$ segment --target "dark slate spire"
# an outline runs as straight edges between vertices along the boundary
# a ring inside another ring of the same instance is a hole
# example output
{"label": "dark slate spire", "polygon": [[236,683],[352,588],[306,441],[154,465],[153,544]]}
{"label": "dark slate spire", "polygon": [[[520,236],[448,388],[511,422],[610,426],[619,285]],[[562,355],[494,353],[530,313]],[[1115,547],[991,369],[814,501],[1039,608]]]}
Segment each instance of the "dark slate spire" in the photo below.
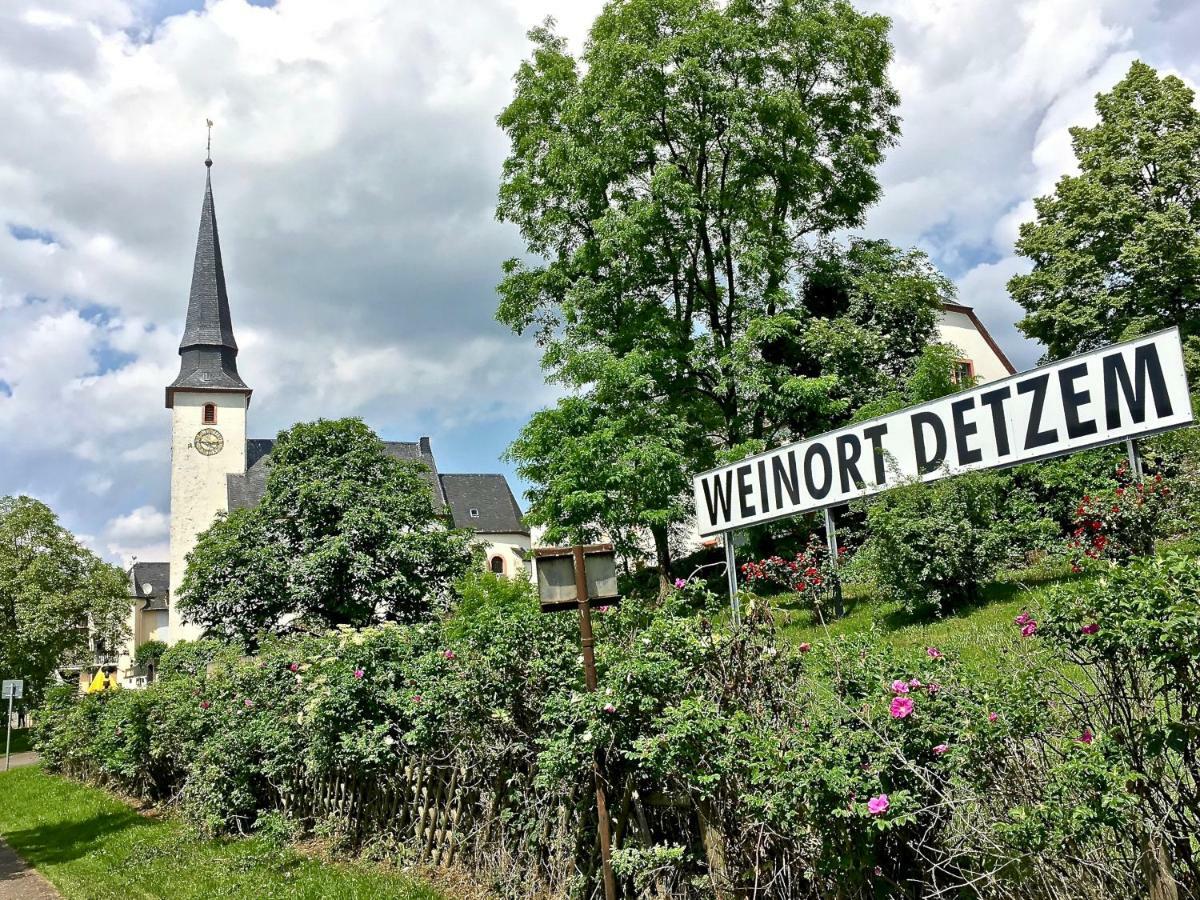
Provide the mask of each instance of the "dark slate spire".
{"label": "dark slate spire", "polygon": [[178,376],[166,390],[166,406],[172,408],[175,392],[181,390],[228,391],[244,392],[248,397],[251,391],[240,378],[236,367],[237,346],[233,333],[211,184],[211,157],[204,161],[208,169],[185,330],[180,346],[181,368]]}

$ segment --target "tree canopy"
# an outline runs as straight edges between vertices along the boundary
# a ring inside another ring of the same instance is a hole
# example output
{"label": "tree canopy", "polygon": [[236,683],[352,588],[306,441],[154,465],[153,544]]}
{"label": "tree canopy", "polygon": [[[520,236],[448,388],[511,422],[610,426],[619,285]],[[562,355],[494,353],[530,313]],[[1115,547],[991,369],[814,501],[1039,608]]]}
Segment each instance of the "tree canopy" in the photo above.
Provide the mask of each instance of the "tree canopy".
{"label": "tree canopy", "polygon": [[114,647],[126,636],[131,605],[128,579],[119,567],[105,563],[58,523],[55,513],[42,502],[25,496],[0,498],[0,677],[25,679],[25,704],[35,706],[56,669],[63,666],[88,664],[93,658],[90,636],[109,648]]}
{"label": "tree canopy", "polygon": [[1024,333],[1043,342],[1051,359],[1176,325],[1190,346],[1195,373],[1200,342],[1200,111],[1196,110],[1194,92],[1176,76],[1159,77],[1153,67],[1135,61],[1124,79],[1109,92],[1097,95],[1098,125],[1070,129],[1080,174],[1062,177],[1053,194],[1035,199],[1036,220],[1022,225],[1016,250],[1034,263],[1031,273],[1011,278],[1008,289],[1027,313],[1019,325]]}
{"label": "tree canopy", "polygon": [[345,624],[360,627],[384,621],[414,621],[427,617],[448,600],[453,583],[472,565],[471,533],[452,529],[436,509],[424,465],[390,457],[378,437],[358,419],[303,423],[280,433],[274,445],[264,496],[257,507],[231,511],[199,536],[182,583],[180,603],[185,617],[215,635],[253,640],[258,633],[285,630],[299,623],[322,627]]}
{"label": "tree canopy", "polygon": [[953,291],[922,254],[877,241],[831,241],[832,233],[856,226],[880,192],[874,169],[898,135],[897,97],[885,74],[891,57],[885,17],[862,14],[841,0],[629,0],[607,5],[595,22],[581,62],[572,57],[550,23],[531,32],[533,55],[517,72],[515,97],[497,118],[511,141],[500,188],[498,216],[519,226],[530,256],[505,263],[498,318],[517,332],[537,335],[548,376],[577,395],[534,418],[510,452],[523,476],[533,481],[531,519],[578,529],[590,522],[616,534],[633,527],[656,528],[660,563],[665,563],[662,525],[687,517],[679,493],[693,474],[717,461],[833,427],[860,405],[903,380],[934,330],[938,303]]}

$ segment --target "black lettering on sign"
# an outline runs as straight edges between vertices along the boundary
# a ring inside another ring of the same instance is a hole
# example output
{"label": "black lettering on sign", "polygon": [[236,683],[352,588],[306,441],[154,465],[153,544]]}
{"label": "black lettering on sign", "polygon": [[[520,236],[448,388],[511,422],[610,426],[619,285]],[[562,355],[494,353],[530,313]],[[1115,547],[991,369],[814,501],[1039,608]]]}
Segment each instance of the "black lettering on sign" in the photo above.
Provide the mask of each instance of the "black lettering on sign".
{"label": "black lettering on sign", "polygon": [[[710,523],[717,524],[728,522],[731,517],[732,487],[732,469],[711,478],[712,487],[710,491],[710,479],[703,479],[702,487]],[[722,487],[722,476],[725,482]]]}
{"label": "black lettering on sign", "polygon": [[[790,504],[794,506],[800,504],[800,495],[796,456],[795,450],[788,450],[786,454],[774,457],[772,461],[772,468],[774,477],[775,505],[777,509],[784,507],[783,493],[786,489]],[[787,466],[786,471],[784,462],[785,456]]]}
{"label": "black lettering on sign", "polygon": [[862,452],[861,442],[855,434],[847,434],[838,437],[836,441],[841,488],[843,493],[849,493],[851,489],[851,480],[857,489],[861,489],[865,483],[858,468],[857,464]]}
{"label": "black lettering on sign", "polygon": [[756,515],[756,508],[747,501],[753,491],[753,487],[749,481],[752,471],[752,465],[746,464],[738,467],[736,471],[737,476],[739,507],[741,516],[744,518]]}
{"label": "black lettering on sign", "polygon": [[1097,423],[1093,420],[1081,421],[1079,414],[1080,407],[1090,402],[1090,390],[1076,390],[1074,382],[1087,374],[1087,363],[1079,363],[1059,370],[1058,375],[1064,409],[1068,438],[1078,438],[1097,433]]}
{"label": "black lettering on sign", "polygon": [[1030,378],[1018,385],[1017,390],[1018,394],[1033,393],[1024,446],[1026,450],[1054,443],[1058,438],[1057,429],[1039,430],[1043,412],[1050,373],[1045,373]]}
{"label": "black lettering on sign", "polygon": [[[805,453],[803,464],[806,487],[809,495],[814,499],[821,500],[829,493],[833,479],[833,472],[829,452],[821,443],[817,442],[809,446]],[[824,483],[818,488],[814,480],[813,465],[813,457],[820,455],[824,471]]]}
{"label": "black lettering on sign", "polygon": [[1173,412],[1156,345],[1150,344],[1135,349],[1134,356],[1136,387],[1131,381],[1123,354],[1117,353],[1103,359],[1103,369],[1106,415],[1108,429],[1115,429],[1121,426],[1121,409],[1118,397],[1118,383],[1124,395],[1133,422],[1142,423],[1146,417],[1146,388],[1148,379],[1150,391],[1154,398],[1155,410],[1159,417],[1171,416]]}
{"label": "black lettering on sign", "polygon": [[767,477],[767,469],[766,460],[758,460],[757,466],[759,489],[759,495],[763,513],[769,512],[770,508]]}
{"label": "black lettering on sign", "polygon": [[882,436],[888,432],[888,424],[880,423],[864,429],[864,436],[871,442],[875,476],[875,483],[879,485],[884,484],[886,480],[885,461],[882,446]]}
{"label": "black lettering on sign", "polygon": [[[939,416],[931,412],[916,412],[911,417],[918,476],[935,470],[943,464],[947,447],[947,438],[944,425]],[[925,425],[933,430],[936,448],[933,453],[929,453],[925,438]]]}
{"label": "black lettering on sign", "polygon": [[982,451],[977,448],[969,448],[967,442],[969,437],[978,432],[978,424],[965,422],[965,413],[975,407],[975,397],[968,397],[951,403],[953,425],[957,455],[957,461],[960,466],[980,462],[982,458]]}
{"label": "black lettering on sign", "polygon": [[1003,408],[1004,401],[1011,397],[1011,388],[1007,386],[979,395],[980,404],[990,407],[997,451],[999,456],[1007,455],[1011,452],[1006,420]]}

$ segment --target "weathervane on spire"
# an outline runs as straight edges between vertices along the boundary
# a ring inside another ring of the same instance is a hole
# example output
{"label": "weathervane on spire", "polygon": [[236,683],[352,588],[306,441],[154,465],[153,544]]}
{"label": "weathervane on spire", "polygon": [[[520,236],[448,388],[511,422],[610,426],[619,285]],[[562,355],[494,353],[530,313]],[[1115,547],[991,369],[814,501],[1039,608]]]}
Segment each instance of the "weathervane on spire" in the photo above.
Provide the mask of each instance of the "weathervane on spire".
{"label": "weathervane on spire", "polygon": [[211,151],[211,134],[214,122],[210,119],[206,118],[207,130],[207,144],[205,164],[207,168],[212,166]]}

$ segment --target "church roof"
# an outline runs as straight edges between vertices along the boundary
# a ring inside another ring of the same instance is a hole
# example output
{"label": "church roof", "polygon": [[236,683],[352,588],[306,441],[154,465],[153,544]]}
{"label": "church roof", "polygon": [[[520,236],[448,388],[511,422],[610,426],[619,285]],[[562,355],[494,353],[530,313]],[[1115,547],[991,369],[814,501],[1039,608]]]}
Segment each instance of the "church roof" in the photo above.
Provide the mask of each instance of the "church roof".
{"label": "church roof", "polygon": [[[248,439],[246,443],[247,451],[247,469],[244,475],[231,474],[227,476],[227,499],[229,509],[249,508],[258,505],[265,492],[266,479],[270,468],[270,456],[274,443],[273,439]],[[397,459],[422,463],[426,468],[425,476],[434,495],[434,505],[439,512],[444,508],[446,499],[439,480],[429,438],[423,437],[417,442],[384,442],[385,453]]]}
{"label": "church roof", "polygon": [[[522,513],[505,477],[499,474],[439,474],[428,436],[416,442],[384,442],[385,453],[396,459],[419,462],[425,466],[425,476],[434,496],[434,506],[439,513],[448,509],[455,527],[483,533],[529,533],[522,521]],[[227,476],[227,500],[229,510],[255,507],[264,495],[274,441],[269,439],[247,439],[247,469],[244,475],[231,474]]]}
{"label": "church roof", "polygon": [[185,329],[180,345],[181,367],[179,375],[167,389],[167,406],[172,408],[174,392],[181,389],[250,392],[237,371],[236,358],[238,350],[233,331],[212,191],[211,168],[206,175],[206,186],[198,235]]}
{"label": "church roof", "polygon": [[135,562],[130,571],[131,585],[135,598],[146,601],[143,610],[167,610],[170,579],[170,564],[163,562]]}
{"label": "church roof", "polygon": [[505,477],[500,474],[444,474],[439,477],[455,526],[485,533],[511,533],[528,534],[530,530],[522,523],[522,513]]}

